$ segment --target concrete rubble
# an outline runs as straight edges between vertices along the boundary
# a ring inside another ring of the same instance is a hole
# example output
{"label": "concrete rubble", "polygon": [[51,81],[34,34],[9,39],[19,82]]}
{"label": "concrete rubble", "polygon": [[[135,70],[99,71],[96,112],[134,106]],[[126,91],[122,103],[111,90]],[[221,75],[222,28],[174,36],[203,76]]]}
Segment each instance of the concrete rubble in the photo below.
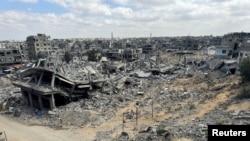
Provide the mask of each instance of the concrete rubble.
{"label": "concrete rubble", "polygon": [[[173,137],[178,138],[186,137],[196,140],[206,140],[206,125],[211,124],[219,124],[215,121],[230,124],[236,123],[241,124],[249,124],[250,115],[250,111],[224,112],[225,105],[221,105],[203,116],[195,118],[190,122],[181,121],[184,116],[197,112],[194,103],[206,103],[217,95],[206,95],[204,89],[218,94],[221,91],[229,86],[229,84],[215,84],[215,80],[227,81],[230,78],[224,77],[225,72],[218,70],[223,63],[221,60],[209,60],[205,61],[201,59],[196,60],[190,57],[185,57],[186,59],[178,61],[175,63],[160,63],[156,61],[157,56],[151,60],[140,63],[132,62],[126,64],[122,63],[112,64],[108,67],[99,62],[92,63],[88,62],[72,64],[60,64],[50,67],[36,67],[28,68],[22,72],[17,74],[10,74],[0,77],[1,81],[0,87],[3,88],[0,94],[0,98],[1,114],[5,114],[24,122],[31,122],[35,124],[57,128],[66,128],[72,126],[82,128],[89,124],[95,128],[116,116],[116,112],[120,109],[127,107],[133,102],[139,107],[138,115],[143,116],[150,115],[150,105],[155,103],[154,112],[157,113],[173,114],[180,113],[175,117],[169,117],[155,125],[148,125],[144,129],[139,131],[134,136],[128,132],[124,131],[115,137],[116,140],[123,141],[134,140],[139,141],[150,140],[154,141],[159,140],[168,140]],[[167,87],[179,79],[190,79],[190,85],[199,84],[205,84],[204,88],[190,89],[184,84],[179,84],[182,89],[175,89]],[[120,125],[106,131],[97,131],[96,140],[104,139],[109,140],[114,139],[112,135],[118,128],[121,129]],[[125,115],[125,121],[136,121],[136,111],[130,110]],[[159,127],[161,127],[163,132],[159,134]],[[180,51],[176,55],[184,55]],[[185,54],[193,55],[192,51]],[[229,104],[233,102],[230,101],[224,104]],[[227,62],[223,64],[232,63],[234,62]]]}

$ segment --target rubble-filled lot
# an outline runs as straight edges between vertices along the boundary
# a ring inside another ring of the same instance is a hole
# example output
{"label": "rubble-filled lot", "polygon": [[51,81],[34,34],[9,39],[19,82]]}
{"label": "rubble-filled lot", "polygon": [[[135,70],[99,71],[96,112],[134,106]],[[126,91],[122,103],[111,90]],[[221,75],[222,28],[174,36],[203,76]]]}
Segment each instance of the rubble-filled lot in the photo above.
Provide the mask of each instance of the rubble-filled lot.
{"label": "rubble-filled lot", "polygon": [[34,125],[48,126],[57,129],[61,129],[68,130],[74,128],[74,132],[83,136],[89,136],[92,140],[103,141],[117,140],[121,141],[132,140],[140,141],[149,140],[187,140],[202,141],[206,140],[206,132],[208,124],[249,124],[250,114],[249,108],[250,108],[249,100],[239,100],[234,97],[240,93],[240,77],[236,75],[226,75],[220,71],[208,70],[192,69],[188,71],[182,65],[179,69],[175,70],[173,74],[161,74],[146,78],[140,78],[133,76],[128,77],[130,84],[125,84],[121,90],[109,93],[104,93],[99,89],[93,89],[87,93],[91,96],[87,99],[82,99],[57,108],[52,110],[45,110],[41,111],[37,109],[29,107],[23,100],[19,88],[12,86],[11,81],[12,75],[6,75],[2,77],[0,86],[2,90],[0,93],[0,103],[2,106],[1,114],[27,124]]}

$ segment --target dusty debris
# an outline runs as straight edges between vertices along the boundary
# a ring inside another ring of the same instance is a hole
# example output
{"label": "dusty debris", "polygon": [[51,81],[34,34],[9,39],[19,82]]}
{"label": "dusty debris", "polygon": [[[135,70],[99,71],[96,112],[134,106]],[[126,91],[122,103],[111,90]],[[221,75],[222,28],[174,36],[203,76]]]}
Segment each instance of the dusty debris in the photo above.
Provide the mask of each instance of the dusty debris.
{"label": "dusty debris", "polygon": [[17,109],[16,109],[13,114],[15,117],[20,117],[21,113],[21,111]]}
{"label": "dusty debris", "polygon": [[120,136],[118,137],[117,141],[128,141],[129,140],[129,136],[127,132],[122,132]]}
{"label": "dusty debris", "polygon": [[0,141],[7,141],[7,136],[5,131],[0,131]]}
{"label": "dusty debris", "polygon": [[[164,63],[155,58],[140,60],[124,63],[111,64],[106,58],[99,62],[85,62],[81,64],[59,64],[55,67],[49,67],[45,68],[37,67],[30,68],[20,73],[20,77],[16,77],[13,81],[14,87],[10,79],[12,74],[7,77],[1,77],[4,83],[0,84],[3,89],[0,93],[0,104],[1,108],[10,114],[5,116],[15,116],[15,118],[25,122],[34,122],[44,126],[55,127],[78,127],[85,130],[89,127],[95,132],[96,140],[129,140],[168,140],[174,137],[178,138],[187,137],[196,140],[205,139],[207,127],[207,124],[224,123],[248,123],[249,115],[247,112],[231,113],[223,113],[223,105],[226,100],[215,106],[210,103],[216,100],[218,94],[223,99],[231,98],[229,94],[221,95],[224,91],[237,89],[237,87],[229,89],[234,78],[227,75],[222,75],[220,68],[223,63],[200,59],[194,59],[190,57],[193,53],[187,53],[183,52],[172,55],[191,55],[186,57],[186,61],[178,60],[175,62]],[[122,116],[121,112],[125,112],[125,119],[124,133],[122,130]],[[100,130],[101,125],[107,123],[111,124],[109,129]],[[148,123],[142,130],[140,127],[145,124],[144,121]],[[155,123],[157,123],[163,127],[158,129]],[[207,107],[209,112],[204,112]],[[108,66],[104,66],[105,61]],[[221,121],[216,121],[219,119],[224,119]]]}
{"label": "dusty debris", "polygon": [[139,131],[139,133],[147,133],[152,131],[152,127],[148,126],[150,127],[146,127],[145,129]]}

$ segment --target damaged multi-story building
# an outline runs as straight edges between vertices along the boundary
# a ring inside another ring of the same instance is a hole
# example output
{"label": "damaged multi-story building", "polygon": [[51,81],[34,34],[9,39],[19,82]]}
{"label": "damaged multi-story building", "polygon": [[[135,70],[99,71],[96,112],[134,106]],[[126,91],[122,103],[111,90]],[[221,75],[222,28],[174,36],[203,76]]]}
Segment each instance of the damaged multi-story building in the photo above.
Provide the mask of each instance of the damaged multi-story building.
{"label": "damaged multi-story building", "polygon": [[[99,88],[103,92],[108,93],[113,90],[121,88],[121,84],[127,79],[123,76],[105,77],[106,74],[102,74],[102,70],[107,69],[102,63],[98,63],[100,64],[95,66],[88,64],[69,64],[59,63],[55,62],[53,66],[52,65],[48,67],[46,59],[40,59],[35,67],[30,68],[20,73],[17,80],[13,81],[13,85],[21,88],[21,92],[27,104],[31,106],[36,108],[41,109],[47,108],[52,109],[58,106],[64,105],[72,101],[77,100],[81,98],[85,98],[89,96],[87,92],[93,88]],[[99,66],[98,70],[96,66]]]}
{"label": "damaged multi-story building", "polygon": [[8,65],[12,64],[21,63],[22,61],[21,55],[18,49],[0,49],[0,65]]}
{"label": "damaged multi-story building", "polygon": [[67,103],[75,98],[87,96],[85,94],[87,90],[90,87],[88,79],[84,80],[81,80],[82,77],[74,77],[76,78],[71,77],[67,77],[64,75],[60,73],[58,73],[49,69],[43,68],[35,67],[27,70],[21,74],[20,75],[20,80],[18,81],[13,82],[14,85],[20,87],[21,89],[22,94],[27,103],[32,107],[40,108],[41,109],[46,108],[50,108],[52,109],[63,104]]}
{"label": "damaged multi-story building", "polygon": [[[10,54],[9,51],[7,51],[6,57],[11,56],[9,57],[16,56],[15,58],[19,58],[18,57],[16,57],[21,55],[21,57],[22,61],[26,61],[28,58],[28,50],[25,42],[23,41],[8,40],[6,41],[0,41],[0,48],[2,51],[2,53],[4,49],[5,50],[12,50]],[[19,63],[21,62],[14,59],[14,62],[10,60],[7,58],[5,59],[7,64],[8,64],[8,62]],[[0,54],[2,54],[1,56],[3,57],[3,53]],[[2,60],[1,62],[3,63],[4,61]]]}
{"label": "damaged multi-story building", "polygon": [[136,49],[131,48],[127,48],[124,50],[123,57],[123,58],[127,60],[128,61],[134,61],[139,59],[142,55],[142,48],[134,48]]}
{"label": "damaged multi-story building", "polygon": [[189,37],[185,37],[182,39],[183,45],[182,44],[182,49],[187,50],[198,50],[199,48],[199,40],[194,37],[193,37],[187,36]]}
{"label": "damaged multi-story building", "polygon": [[215,37],[212,36],[209,40],[209,46],[221,46],[222,42],[222,36],[213,36]]}
{"label": "damaged multi-story building", "polygon": [[224,35],[222,39],[222,43],[221,46],[216,47],[215,56],[218,57],[225,56],[222,58],[238,58],[239,52],[242,45],[245,39],[246,39],[250,38],[250,33],[242,32],[232,32],[234,33],[229,33]]}
{"label": "damaged multi-story building", "polygon": [[110,49],[105,52],[105,56],[111,60],[122,60],[123,56],[124,49]]}
{"label": "damaged multi-story building", "polygon": [[73,100],[83,97],[87,97],[87,90],[91,87],[90,83],[95,82],[94,76],[95,71],[91,67],[87,66],[82,68],[78,67],[73,72],[70,67],[61,65],[61,66],[54,69],[45,67],[48,65],[41,65],[46,64],[46,60],[43,60],[43,62],[40,62],[40,66],[35,66],[37,67],[30,68],[19,74],[19,79],[13,82],[14,85],[20,87],[23,96],[27,103],[32,107],[40,108],[41,109],[46,108],[50,108],[52,109],[56,107],[67,103]]}
{"label": "damaged multi-story building", "polygon": [[250,38],[246,39],[243,40],[245,41],[243,41],[239,51],[238,61],[239,63],[245,58],[249,57],[250,55]]}
{"label": "damaged multi-story building", "polygon": [[28,36],[26,40],[27,46],[29,50],[29,56],[30,60],[35,60],[39,58],[44,56],[44,52],[46,55],[47,51],[48,51],[52,50],[50,38],[51,37],[44,34],[39,34],[41,33],[37,34],[37,36],[31,35],[33,36]]}

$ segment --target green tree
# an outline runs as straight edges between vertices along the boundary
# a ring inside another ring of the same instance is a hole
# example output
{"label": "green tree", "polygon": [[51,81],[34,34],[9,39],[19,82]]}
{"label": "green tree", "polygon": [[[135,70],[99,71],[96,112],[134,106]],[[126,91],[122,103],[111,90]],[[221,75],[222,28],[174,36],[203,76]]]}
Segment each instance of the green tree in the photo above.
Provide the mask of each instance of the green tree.
{"label": "green tree", "polygon": [[97,59],[98,59],[96,55],[97,51],[93,50],[89,50],[87,53],[88,57],[88,60],[91,61],[97,61]]}
{"label": "green tree", "polygon": [[250,82],[250,58],[248,57],[244,59],[243,60],[240,64],[239,68],[241,77],[242,77],[243,82]]}
{"label": "green tree", "polygon": [[69,52],[65,52],[64,57],[64,61],[65,59],[66,63],[69,63],[71,60],[72,59],[70,53]]}

